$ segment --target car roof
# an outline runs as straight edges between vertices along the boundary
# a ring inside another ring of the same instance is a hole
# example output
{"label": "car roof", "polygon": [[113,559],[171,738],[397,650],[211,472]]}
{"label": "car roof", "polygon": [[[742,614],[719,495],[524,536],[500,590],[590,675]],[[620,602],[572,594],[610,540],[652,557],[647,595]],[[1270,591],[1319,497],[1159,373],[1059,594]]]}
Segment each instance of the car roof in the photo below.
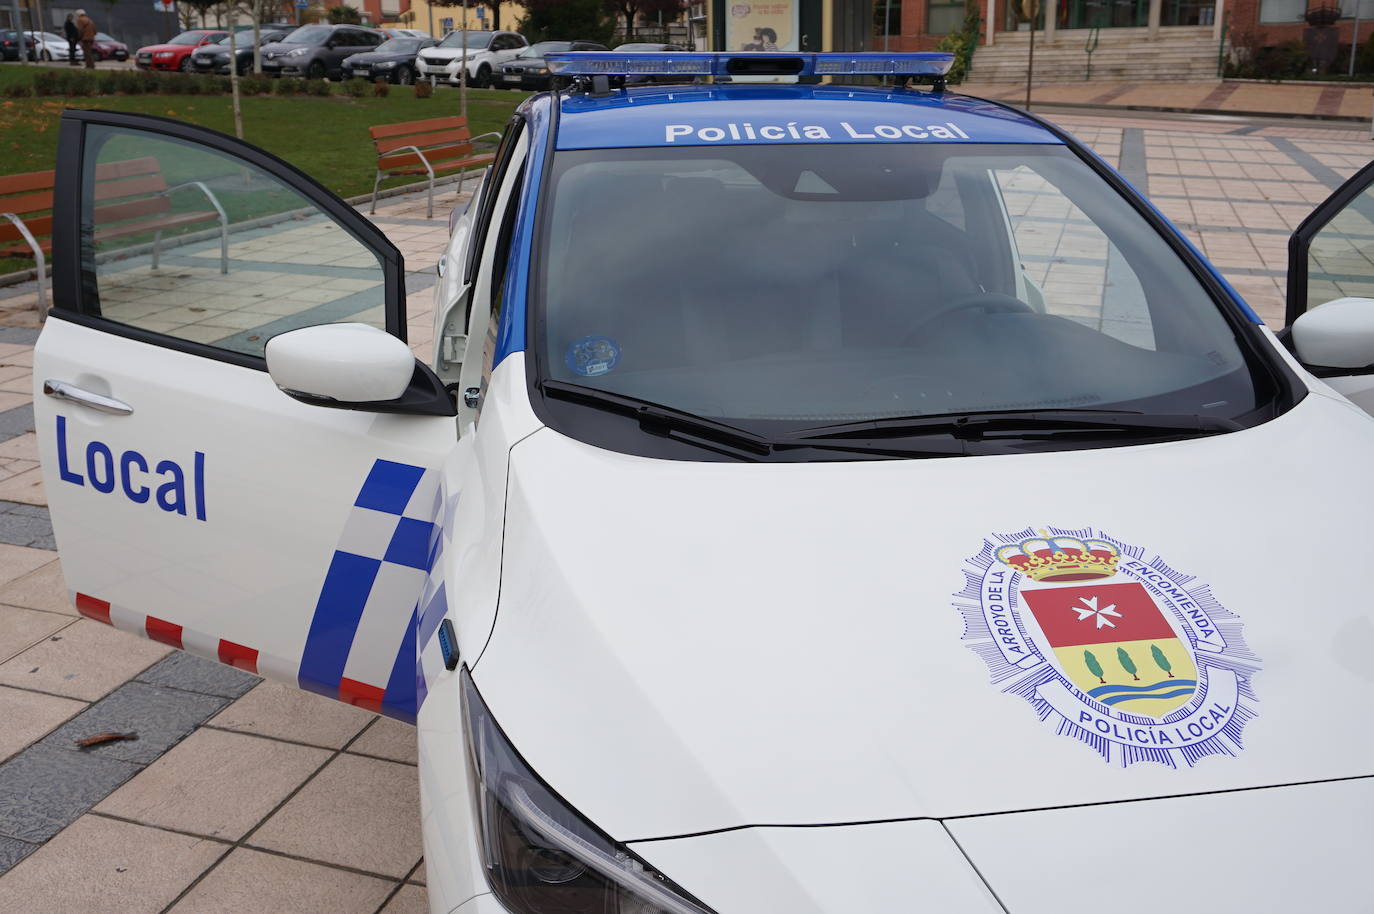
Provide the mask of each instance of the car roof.
{"label": "car roof", "polygon": [[[1063,144],[1062,140],[1040,123],[1011,108],[967,96],[910,89],[816,85],[711,85],[655,86],[619,91],[603,96],[575,93],[561,95],[557,143],[559,150],[656,146],[723,145],[811,142],[840,143],[902,141]],[[782,137],[761,138],[757,128],[777,126],[785,130]]]}

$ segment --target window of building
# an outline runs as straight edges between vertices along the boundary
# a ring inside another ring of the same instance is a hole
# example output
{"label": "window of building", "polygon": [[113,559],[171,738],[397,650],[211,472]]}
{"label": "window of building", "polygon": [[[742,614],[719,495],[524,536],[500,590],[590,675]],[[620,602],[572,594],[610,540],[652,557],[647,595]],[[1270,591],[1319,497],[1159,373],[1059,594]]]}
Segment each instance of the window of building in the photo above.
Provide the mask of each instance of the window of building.
{"label": "window of building", "polygon": [[1260,0],[1260,21],[1266,23],[1293,22],[1302,21],[1307,7],[1307,0]]}
{"label": "window of building", "polygon": [[931,0],[927,8],[927,16],[926,33],[934,35],[941,35],[956,31],[961,27],[965,16],[965,5],[963,0],[955,0],[955,2],[941,2],[941,0]]}
{"label": "window of building", "polygon": [[873,8],[874,14],[875,34],[879,36],[901,34],[901,16],[902,0],[874,0]]}

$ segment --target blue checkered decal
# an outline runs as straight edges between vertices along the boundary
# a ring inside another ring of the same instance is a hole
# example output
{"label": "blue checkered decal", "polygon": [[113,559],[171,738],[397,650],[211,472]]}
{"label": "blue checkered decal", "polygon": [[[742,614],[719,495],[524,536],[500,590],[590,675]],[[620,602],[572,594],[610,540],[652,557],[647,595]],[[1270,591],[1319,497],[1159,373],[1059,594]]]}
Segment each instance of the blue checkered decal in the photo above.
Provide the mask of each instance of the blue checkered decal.
{"label": "blue checkered decal", "polygon": [[444,541],[440,515],[447,515],[438,470],[376,459],[359,492],[329,566],[307,636],[298,676],[300,687],[412,722],[424,694],[423,678],[419,673],[419,654],[447,608],[439,563]]}

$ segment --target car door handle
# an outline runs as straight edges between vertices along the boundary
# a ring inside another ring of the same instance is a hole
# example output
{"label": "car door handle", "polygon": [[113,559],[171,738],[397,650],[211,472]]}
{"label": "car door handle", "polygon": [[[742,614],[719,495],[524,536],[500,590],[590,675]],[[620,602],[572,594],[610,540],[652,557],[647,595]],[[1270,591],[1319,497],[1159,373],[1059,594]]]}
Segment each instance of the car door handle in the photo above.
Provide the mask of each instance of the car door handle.
{"label": "car door handle", "polygon": [[129,415],[133,413],[133,408],[122,401],[87,391],[65,382],[50,379],[44,381],[43,392],[47,395],[58,399],[76,403],[98,411],[114,415]]}

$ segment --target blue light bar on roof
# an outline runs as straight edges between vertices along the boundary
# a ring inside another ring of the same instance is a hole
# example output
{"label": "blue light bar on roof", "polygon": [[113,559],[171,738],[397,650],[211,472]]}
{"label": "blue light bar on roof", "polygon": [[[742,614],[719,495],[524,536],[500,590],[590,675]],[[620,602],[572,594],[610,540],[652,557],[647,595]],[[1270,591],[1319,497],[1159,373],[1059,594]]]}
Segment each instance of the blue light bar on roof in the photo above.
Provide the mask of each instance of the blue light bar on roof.
{"label": "blue light bar on roof", "polygon": [[787,76],[859,75],[884,76],[944,76],[953,64],[953,54],[940,52],[882,53],[877,52],[855,53],[832,52],[816,53],[757,52],[596,52],[556,52],[546,55],[547,65],[552,74],[564,76],[604,75],[609,76],[640,75],[711,76],[717,77],[782,75]]}

